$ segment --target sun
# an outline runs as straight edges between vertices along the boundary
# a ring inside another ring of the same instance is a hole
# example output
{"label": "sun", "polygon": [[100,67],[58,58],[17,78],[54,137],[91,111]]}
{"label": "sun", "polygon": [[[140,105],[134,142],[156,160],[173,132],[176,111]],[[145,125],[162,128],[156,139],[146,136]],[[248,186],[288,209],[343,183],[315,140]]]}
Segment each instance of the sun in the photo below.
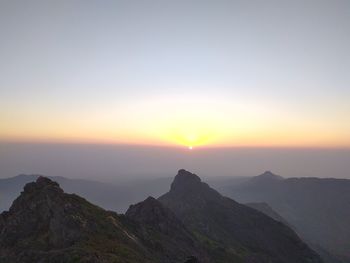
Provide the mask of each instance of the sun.
{"label": "sun", "polygon": [[191,150],[193,149],[193,146],[188,146],[188,149]]}

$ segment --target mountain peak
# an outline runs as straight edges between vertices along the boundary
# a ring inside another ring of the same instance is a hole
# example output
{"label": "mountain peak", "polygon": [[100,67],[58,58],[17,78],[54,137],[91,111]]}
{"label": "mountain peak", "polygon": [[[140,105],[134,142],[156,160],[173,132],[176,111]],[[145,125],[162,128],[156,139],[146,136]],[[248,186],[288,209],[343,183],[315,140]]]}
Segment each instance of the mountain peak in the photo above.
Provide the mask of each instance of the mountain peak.
{"label": "mountain peak", "polygon": [[269,176],[273,176],[274,174],[270,171],[269,170],[265,171],[262,175]]}
{"label": "mountain peak", "polygon": [[260,175],[254,177],[254,179],[263,180],[281,180],[285,179],[281,176],[275,174],[270,171],[266,171]]}
{"label": "mountain peak", "polygon": [[35,182],[27,183],[24,187],[24,194],[28,194],[30,193],[51,190],[56,192],[63,193],[63,190],[62,190],[57,182],[55,182],[48,178],[43,176],[39,176]]}
{"label": "mountain peak", "polygon": [[175,177],[173,182],[171,185],[171,190],[184,189],[198,185],[202,184],[201,183],[201,179],[197,175],[190,172],[184,169],[180,169]]}
{"label": "mountain peak", "polygon": [[201,181],[200,177],[195,174],[188,171],[184,169],[180,169],[178,172],[177,177],[181,177],[193,180],[196,180],[200,182]]}
{"label": "mountain peak", "polygon": [[57,182],[55,182],[48,178],[43,176],[39,176],[36,181],[36,184],[39,186],[44,187],[50,185],[55,186],[59,186]]}
{"label": "mountain peak", "polygon": [[181,169],[175,177],[173,181],[169,192],[159,197],[158,200],[166,206],[170,195],[172,200],[179,201],[180,206],[184,206],[180,203],[183,202],[187,203],[186,206],[203,207],[205,206],[207,202],[210,202],[214,200],[222,199],[222,197],[217,191],[212,188],[210,188],[208,184],[204,182],[202,182],[199,176],[183,169]]}
{"label": "mountain peak", "polygon": [[[43,262],[70,262],[74,261],[95,262],[111,262],[111,251],[107,249],[113,246],[113,259],[117,258],[119,262],[154,262],[147,259],[148,255],[143,249],[138,241],[126,224],[122,222],[117,214],[102,209],[90,203],[77,195],[64,193],[57,183],[45,177],[39,177],[36,181],[26,184],[22,193],[13,203],[9,211],[3,212],[0,216],[0,261],[13,262],[21,262],[25,263],[42,261]],[[145,261],[131,261],[136,258],[143,258]],[[120,249],[114,244],[122,244]]]}

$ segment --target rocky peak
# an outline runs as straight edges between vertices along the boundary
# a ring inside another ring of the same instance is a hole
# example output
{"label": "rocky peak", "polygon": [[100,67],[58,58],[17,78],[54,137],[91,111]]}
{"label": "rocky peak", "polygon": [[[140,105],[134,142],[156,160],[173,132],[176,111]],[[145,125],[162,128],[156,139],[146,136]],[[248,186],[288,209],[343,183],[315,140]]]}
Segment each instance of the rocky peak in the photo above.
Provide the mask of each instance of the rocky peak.
{"label": "rocky peak", "polygon": [[183,169],[180,169],[175,177],[173,182],[171,185],[171,191],[184,190],[199,186],[201,185],[201,179],[197,175]]}
{"label": "rocky peak", "polygon": [[40,176],[35,182],[27,183],[24,188],[20,195],[13,203],[9,211],[15,213],[19,212],[23,210],[34,210],[38,209],[42,211],[42,208],[45,207],[48,209],[52,209],[57,205],[61,205],[64,200],[64,191],[60,188],[59,184],[53,181],[46,177]]}
{"label": "rocky peak", "polygon": [[45,177],[39,176],[36,181],[26,184],[20,195],[13,203],[9,211],[4,213],[0,216],[3,222],[3,228],[0,235],[1,240],[0,245],[7,246],[13,246],[24,239],[34,240],[41,237],[42,233],[46,233],[46,237],[42,244],[42,248],[51,247],[55,248],[68,246],[82,235],[80,231],[87,224],[81,220],[76,220],[81,214],[81,207],[86,201],[72,195],[65,194],[59,186],[59,184]]}
{"label": "rocky peak", "polygon": [[[157,199],[167,207],[169,207],[168,202],[170,200],[178,203],[179,207],[182,207],[174,213],[177,215],[179,210],[183,208],[192,206],[197,207],[204,207],[208,201],[215,200],[223,198],[217,191],[209,187],[209,185],[201,181],[200,177],[188,171],[181,169],[175,177],[173,182],[172,182],[170,191]],[[186,203],[186,206],[183,206],[183,203]],[[171,196],[171,198],[167,197]],[[173,209],[170,210],[174,211]]]}
{"label": "rocky peak", "polygon": [[29,183],[24,186],[24,190],[22,193],[22,195],[36,193],[38,193],[42,191],[54,191],[59,193],[63,193],[63,191],[60,187],[58,183],[53,181],[48,178],[43,176],[39,176],[36,181],[36,182]]}
{"label": "rocky peak", "polygon": [[117,214],[102,209],[90,203],[77,195],[64,193],[57,183],[45,177],[39,177],[36,181],[25,185],[24,190],[14,202],[9,211],[0,214],[0,262],[21,262],[25,263],[38,262],[137,262],[157,262],[148,260],[148,253],[139,242],[137,238],[128,227],[127,221],[122,222]]}
{"label": "rocky peak", "polygon": [[43,176],[39,176],[36,181],[37,185],[43,187],[49,185],[54,185],[58,186],[58,183],[53,181],[52,180],[48,178]]}

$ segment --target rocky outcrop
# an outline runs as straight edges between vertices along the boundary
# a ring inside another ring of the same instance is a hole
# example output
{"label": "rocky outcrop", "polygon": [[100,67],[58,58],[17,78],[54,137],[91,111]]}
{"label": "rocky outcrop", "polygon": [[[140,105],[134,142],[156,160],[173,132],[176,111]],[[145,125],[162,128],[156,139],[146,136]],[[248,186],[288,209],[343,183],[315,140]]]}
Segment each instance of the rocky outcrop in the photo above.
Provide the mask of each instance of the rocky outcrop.
{"label": "rocky outcrop", "polygon": [[27,184],[20,196],[16,199],[8,212],[4,212],[0,216],[0,262],[19,262],[24,263],[31,262],[152,262],[151,257],[133,234],[131,230],[122,223],[118,215],[104,210],[75,195],[65,194],[58,184],[45,177],[39,177],[36,182]]}

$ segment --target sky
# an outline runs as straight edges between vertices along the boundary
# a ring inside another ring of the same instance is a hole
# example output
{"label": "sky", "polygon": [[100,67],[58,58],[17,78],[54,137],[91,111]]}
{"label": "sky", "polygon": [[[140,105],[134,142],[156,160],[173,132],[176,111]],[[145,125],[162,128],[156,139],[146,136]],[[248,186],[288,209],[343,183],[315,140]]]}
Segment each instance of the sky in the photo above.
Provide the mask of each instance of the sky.
{"label": "sky", "polygon": [[332,0],[279,0],[205,1],[186,0],[64,1],[30,1],[4,0],[0,3],[0,142],[122,144],[190,147],[272,147],[350,148],[350,143],[350,1]]}

